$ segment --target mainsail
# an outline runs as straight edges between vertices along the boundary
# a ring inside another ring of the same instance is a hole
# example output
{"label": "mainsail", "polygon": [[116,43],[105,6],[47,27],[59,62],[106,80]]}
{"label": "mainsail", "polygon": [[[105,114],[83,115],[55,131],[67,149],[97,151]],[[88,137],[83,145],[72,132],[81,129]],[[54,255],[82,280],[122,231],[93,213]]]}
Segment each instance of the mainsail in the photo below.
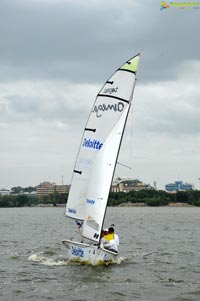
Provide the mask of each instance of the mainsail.
{"label": "mainsail", "polygon": [[77,220],[83,220],[83,236],[94,241],[99,241],[109,193],[123,134],[133,95],[136,80],[136,76],[140,55],[139,53],[119,68],[103,86],[97,96],[89,116],[83,135],[73,173],[72,181],[66,208],[66,215]]}

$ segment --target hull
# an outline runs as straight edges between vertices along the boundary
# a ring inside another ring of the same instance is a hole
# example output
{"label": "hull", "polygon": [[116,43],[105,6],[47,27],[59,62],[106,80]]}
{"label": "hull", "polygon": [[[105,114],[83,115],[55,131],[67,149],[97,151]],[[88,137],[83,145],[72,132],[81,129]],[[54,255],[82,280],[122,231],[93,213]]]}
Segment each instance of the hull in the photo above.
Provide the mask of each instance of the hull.
{"label": "hull", "polygon": [[116,258],[118,254],[100,247],[93,245],[91,245],[84,243],[77,242],[69,240],[63,240],[62,242],[66,247],[68,251],[68,259],[74,261],[88,263],[94,265],[101,264],[99,263],[109,262]]}

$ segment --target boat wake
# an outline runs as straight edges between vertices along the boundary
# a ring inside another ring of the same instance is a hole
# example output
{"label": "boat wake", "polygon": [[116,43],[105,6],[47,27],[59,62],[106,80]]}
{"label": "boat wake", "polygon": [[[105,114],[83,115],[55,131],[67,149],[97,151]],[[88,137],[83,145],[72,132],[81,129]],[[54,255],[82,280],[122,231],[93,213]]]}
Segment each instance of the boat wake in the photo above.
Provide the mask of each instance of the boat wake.
{"label": "boat wake", "polygon": [[[46,256],[44,256],[46,255],[42,252],[38,253],[35,253],[29,256],[28,260],[33,262],[48,266],[59,266],[78,265],[93,265],[91,262],[87,261],[81,261],[77,259],[73,259],[61,258],[54,258]],[[107,261],[100,261],[94,266],[107,266],[113,264],[118,264],[118,265],[126,261],[126,258],[122,257],[120,257]]]}
{"label": "boat wake", "polygon": [[68,265],[68,260],[61,258],[54,258],[46,256],[42,252],[40,253],[35,253],[29,256],[28,260],[34,262],[35,262],[48,266],[59,266]]}

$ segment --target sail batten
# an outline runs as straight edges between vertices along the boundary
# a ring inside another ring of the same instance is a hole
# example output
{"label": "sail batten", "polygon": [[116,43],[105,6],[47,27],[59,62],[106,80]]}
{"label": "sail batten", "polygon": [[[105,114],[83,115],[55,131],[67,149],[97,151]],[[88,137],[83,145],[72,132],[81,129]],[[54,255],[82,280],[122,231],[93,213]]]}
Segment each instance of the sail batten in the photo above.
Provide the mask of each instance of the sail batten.
{"label": "sail batten", "polygon": [[99,94],[98,93],[98,97],[103,97],[112,98],[118,100],[120,100],[124,102],[129,103],[129,100],[124,99],[116,96],[111,95]]}
{"label": "sail batten", "polygon": [[82,174],[82,171],[76,170],[74,170],[74,173]]}
{"label": "sail batten", "polygon": [[96,98],[88,119],[83,135],[74,169],[69,195],[66,207],[66,215],[73,218],[83,220],[83,236],[94,241],[99,241],[111,184],[123,135],[124,129],[130,108],[136,79],[136,75],[140,53],[123,65],[106,81]]}
{"label": "sail batten", "polygon": [[89,131],[94,132],[96,131],[96,129],[90,128],[85,128],[85,131]]}
{"label": "sail batten", "polygon": [[118,69],[118,71],[121,71],[128,72],[132,73],[136,75],[136,71],[134,71],[127,69],[120,69],[122,68]]}

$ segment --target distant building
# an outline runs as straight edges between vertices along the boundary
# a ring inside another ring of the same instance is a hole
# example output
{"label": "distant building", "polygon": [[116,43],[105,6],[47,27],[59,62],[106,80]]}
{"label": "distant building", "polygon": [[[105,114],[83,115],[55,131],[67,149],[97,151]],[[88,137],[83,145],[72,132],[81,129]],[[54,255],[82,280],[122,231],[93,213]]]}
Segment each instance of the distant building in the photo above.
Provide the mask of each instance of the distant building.
{"label": "distant building", "polygon": [[5,196],[6,195],[10,195],[11,194],[10,190],[6,189],[0,189],[0,195]]}
{"label": "distant building", "polygon": [[55,187],[55,191],[59,193],[68,193],[70,188],[70,185],[56,185]]}
{"label": "distant building", "polygon": [[118,178],[112,183],[111,190],[113,192],[125,192],[134,191],[147,190],[151,190],[154,188],[148,184],[146,184],[142,182],[137,179],[132,180],[130,179],[124,179]]}
{"label": "distant building", "polygon": [[171,192],[186,191],[193,190],[193,185],[189,183],[184,183],[181,181],[175,181],[174,183],[170,183],[166,185],[165,186],[165,190]]}
{"label": "distant building", "polygon": [[68,193],[69,191],[69,187],[71,186],[67,185],[56,185],[56,183],[52,182],[54,183],[48,182],[44,182],[42,183],[37,187],[36,194],[39,196],[47,195],[52,194],[55,192],[60,193]]}
{"label": "distant building", "polygon": [[17,194],[21,195],[34,196],[36,195],[36,191],[28,192],[27,192],[22,191]]}

